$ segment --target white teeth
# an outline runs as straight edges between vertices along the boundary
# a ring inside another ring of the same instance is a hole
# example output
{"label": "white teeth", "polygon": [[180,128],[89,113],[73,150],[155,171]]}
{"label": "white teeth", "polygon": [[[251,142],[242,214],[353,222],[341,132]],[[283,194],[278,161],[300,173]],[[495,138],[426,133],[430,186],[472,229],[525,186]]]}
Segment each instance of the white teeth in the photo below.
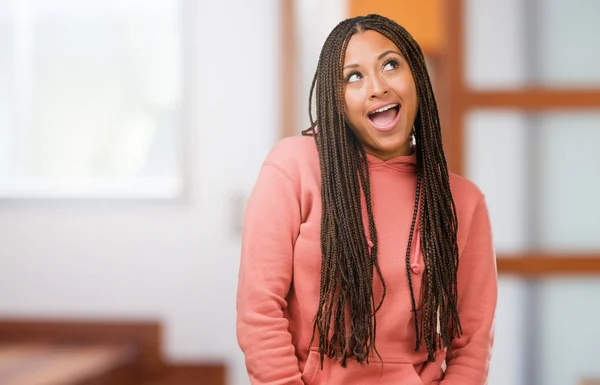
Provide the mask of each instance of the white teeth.
{"label": "white teeth", "polygon": [[372,112],[371,114],[383,112],[388,110],[392,108],[394,108],[398,106],[398,104],[391,104],[386,106],[385,106],[377,110]]}

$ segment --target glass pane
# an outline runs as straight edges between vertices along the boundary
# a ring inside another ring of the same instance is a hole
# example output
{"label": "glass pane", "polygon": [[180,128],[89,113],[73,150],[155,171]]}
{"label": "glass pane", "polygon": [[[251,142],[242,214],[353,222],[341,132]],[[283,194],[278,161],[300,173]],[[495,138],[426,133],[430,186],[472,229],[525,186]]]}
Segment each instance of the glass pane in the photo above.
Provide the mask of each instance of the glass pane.
{"label": "glass pane", "polygon": [[524,368],[527,364],[525,354],[526,345],[522,342],[526,339],[525,316],[523,311],[526,307],[526,294],[527,286],[524,281],[516,278],[510,278],[500,277],[499,282],[498,304],[496,310],[494,347],[490,369],[489,385],[530,385],[525,382],[524,373]]}
{"label": "glass pane", "polygon": [[528,244],[528,224],[526,220],[527,205],[526,170],[523,166],[527,161],[526,135],[527,120],[525,115],[514,111],[475,111],[466,118],[466,177],[475,182],[486,196],[489,208],[496,248],[498,252],[517,252],[524,251]]}
{"label": "glass pane", "polygon": [[3,34],[0,47],[4,53],[12,43],[16,57],[6,70],[0,64],[0,78],[17,70],[11,97],[14,103],[0,107],[0,111],[7,110],[17,118],[9,124],[13,153],[12,159],[5,159],[0,167],[9,170],[0,174],[0,185],[4,191],[39,187],[70,191],[79,191],[111,186],[121,186],[128,191],[158,190],[176,194],[181,184],[181,163],[180,132],[182,59],[180,7],[178,2],[163,0],[144,1],[136,0],[100,0],[81,2],[71,0],[18,2],[14,0],[12,20],[16,33],[11,40]]}
{"label": "glass pane", "polygon": [[486,88],[513,88],[525,84],[527,80],[527,74],[524,37],[525,33],[523,15],[523,0],[465,0],[465,24],[464,28],[465,50],[465,67],[464,71],[468,85],[474,89]]}
{"label": "glass pane", "polygon": [[0,178],[5,178],[9,172],[9,163],[11,147],[10,136],[12,123],[11,94],[13,83],[12,63],[14,59],[12,42],[13,38],[13,24],[11,20],[12,12],[8,2],[4,1],[0,1],[0,46],[2,50],[0,57]]}
{"label": "glass pane", "polygon": [[530,249],[552,251],[584,252],[600,250],[600,205],[595,203],[600,195],[600,156],[597,146],[600,141],[600,112],[571,112],[528,114],[517,111],[495,111],[479,110],[470,114],[466,121],[466,176],[478,185],[486,195],[489,203],[497,252],[521,252]]}
{"label": "glass pane", "polygon": [[600,379],[600,360],[597,353],[597,348],[600,343],[600,329],[597,322],[600,317],[600,278],[591,279],[548,279],[539,283],[537,308],[539,315],[537,356],[539,360],[537,366],[537,384],[550,385],[581,384],[583,379]]}
{"label": "glass pane", "polygon": [[492,0],[465,0],[465,73],[468,84],[475,89],[495,89],[514,88],[534,84],[553,87],[600,87],[600,45],[597,40],[600,35],[600,25],[597,21],[600,10],[600,1],[582,0],[567,1],[561,0],[539,0],[535,1],[517,0],[496,1]]}
{"label": "glass pane", "polygon": [[598,39],[600,35],[600,24],[598,20],[600,13],[600,1],[582,0],[538,0],[539,7],[536,8],[536,13],[539,18],[538,47],[538,55],[536,69],[537,78],[531,79],[537,83],[554,86],[600,86],[600,45]]}
{"label": "glass pane", "polygon": [[546,113],[538,116],[536,120],[538,141],[538,180],[539,186],[538,215],[538,243],[540,248],[551,250],[600,250],[600,206],[597,202],[600,195],[600,153],[597,148],[600,141],[600,112],[568,112],[566,113]]}
{"label": "glass pane", "polygon": [[499,282],[499,293],[495,329],[495,341],[490,371],[489,385],[583,385],[583,380],[600,379],[600,369],[596,348],[600,342],[600,330],[597,326],[600,310],[600,294],[600,278],[552,278],[540,280],[527,280],[516,278],[500,277]]}

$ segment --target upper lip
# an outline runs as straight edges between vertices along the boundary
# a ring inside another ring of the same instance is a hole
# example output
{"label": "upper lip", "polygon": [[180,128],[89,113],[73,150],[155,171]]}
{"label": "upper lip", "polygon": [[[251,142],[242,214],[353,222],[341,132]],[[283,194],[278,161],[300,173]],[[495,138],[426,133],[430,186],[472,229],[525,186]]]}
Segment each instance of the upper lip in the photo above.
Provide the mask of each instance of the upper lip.
{"label": "upper lip", "polygon": [[382,102],[375,105],[368,111],[368,115],[372,114],[373,113],[377,110],[381,108],[385,107],[389,105],[396,105],[400,106],[400,104],[399,103],[391,102]]}

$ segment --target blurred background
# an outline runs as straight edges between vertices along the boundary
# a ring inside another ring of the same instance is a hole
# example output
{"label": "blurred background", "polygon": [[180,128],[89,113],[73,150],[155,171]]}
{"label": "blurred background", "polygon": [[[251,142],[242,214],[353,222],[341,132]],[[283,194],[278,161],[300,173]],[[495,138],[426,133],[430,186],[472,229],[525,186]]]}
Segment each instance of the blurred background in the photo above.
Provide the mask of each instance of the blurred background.
{"label": "blurred background", "polygon": [[500,291],[490,385],[579,385],[600,383],[599,329],[600,303],[600,151],[600,0],[325,0],[86,0],[0,0],[0,384],[229,384],[249,384],[235,334],[235,298],[239,260],[241,217],[263,159],[276,141],[308,127],[308,90],[326,34],[343,18],[375,12],[395,19],[410,31],[423,48],[429,64],[442,121],[447,158],[452,171],[474,180],[488,197],[498,257]]}

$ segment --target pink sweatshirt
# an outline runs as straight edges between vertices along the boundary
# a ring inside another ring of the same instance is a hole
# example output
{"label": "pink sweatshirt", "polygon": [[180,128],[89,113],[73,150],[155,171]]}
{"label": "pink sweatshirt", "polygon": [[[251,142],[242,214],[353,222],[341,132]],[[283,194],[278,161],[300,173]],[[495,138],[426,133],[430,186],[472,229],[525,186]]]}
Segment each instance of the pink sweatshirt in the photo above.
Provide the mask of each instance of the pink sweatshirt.
{"label": "pink sweatshirt", "polygon": [[[413,213],[416,184],[416,155],[401,156],[385,162],[369,155],[373,213],[379,241],[379,262],[387,287],[387,293],[382,307],[377,314],[377,334],[376,346],[383,359],[383,364],[375,357],[366,365],[350,359],[346,368],[327,358],[321,371],[317,349],[318,338],[309,346],[319,299],[321,261],[320,238],[321,203],[319,158],[313,137],[292,137],[278,142],[265,161],[248,203],[243,228],[242,251],[237,300],[237,336],[252,384],[321,385],[385,384],[396,385],[481,385],[486,384],[493,340],[493,325],[497,294],[497,275],[488,212],[484,196],[476,186],[465,178],[451,174],[450,183],[457,211],[459,230],[458,306],[463,335],[452,344],[453,358],[446,361],[447,368],[444,373],[442,364],[446,358],[446,351],[438,351],[435,362],[427,362],[426,346],[415,352],[415,332],[405,262],[405,253]],[[418,302],[424,263],[420,251],[417,231],[412,254],[412,279],[415,296]],[[381,298],[381,283],[374,279],[374,298]]]}

